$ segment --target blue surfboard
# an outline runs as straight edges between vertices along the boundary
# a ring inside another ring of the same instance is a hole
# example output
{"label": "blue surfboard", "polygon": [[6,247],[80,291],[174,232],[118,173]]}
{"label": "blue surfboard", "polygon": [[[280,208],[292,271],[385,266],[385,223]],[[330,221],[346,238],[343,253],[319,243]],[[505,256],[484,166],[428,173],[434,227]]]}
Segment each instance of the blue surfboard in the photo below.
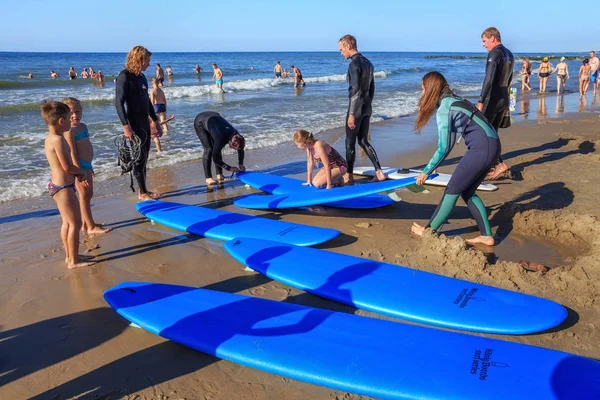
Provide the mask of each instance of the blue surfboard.
{"label": "blue surfboard", "polygon": [[152,283],[124,282],[104,292],[105,300],[124,318],[155,334],[205,353],[251,367],[299,380],[378,398],[397,399],[483,399],[489,400],[574,399],[600,399],[600,363],[586,358],[562,352],[510,342],[347,314],[293,304],[189,287]]}
{"label": "blue surfboard", "polygon": [[416,184],[416,177],[396,180],[389,180],[364,184],[358,184],[350,186],[337,187],[330,189],[321,189],[314,191],[308,192],[277,195],[250,195],[241,197],[234,200],[234,204],[240,207],[255,209],[279,209],[317,205],[357,198],[382,192],[389,191]]}
{"label": "blue surfboard", "polygon": [[136,203],[136,209],[143,215],[156,222],[180,231],[219,240],[229,240],[242,234],[250,237],[261,238],[302,246],[310,246],[322,243],[332,239],[340,234],[338,230],[311,226],[234,213],[196,206],[155,200]]}
{"label": "blue surfboard", "polygon": [[317,249],[304,248],[265,240],[246,238],[236,238],[226,243],[225,247],[230,254],[241,263],[270,278],[310,293],[359,308],[416,322],[444,327],[470,331],[505,334],[524,334],[542,331],[552,328],[563,322],[567,315],[566,309],[555,302],[537,297],[404,267]]}
{"label": "blue surfboard", "polygon": [[[244,184],[271,194],[279,195],[284,194],[308,192],[314,192],[319,190],[318,188],[303,185],[304,181],[272,174],[268,174],[257,172],[243,172],[236,175]],[[330,207],[356,209],[365,209],[376,208],[385,206],[395,203],[390,197],[385,195],[375,194],[341,201],[323,204]]]}

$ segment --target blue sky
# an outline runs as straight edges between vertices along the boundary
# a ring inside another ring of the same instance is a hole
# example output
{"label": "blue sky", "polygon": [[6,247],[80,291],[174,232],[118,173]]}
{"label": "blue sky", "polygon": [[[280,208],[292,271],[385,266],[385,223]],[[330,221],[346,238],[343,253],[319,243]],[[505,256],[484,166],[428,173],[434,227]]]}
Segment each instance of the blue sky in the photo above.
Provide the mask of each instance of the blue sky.
{"label": "blue sky", "polygon": [[[0,29],[0,51],[57,51],[82,52],[127,51],[138,43],[156,52],[181,51],[337,51],[337,38],[349,32],[357,37],[360,51],[426,51],[483,52],[479,36],[487,26],[495,26],[500,30],[504,44],[514,52],[585,52],[600,47],[600,25],[595,18],[588,18],[589,25],[582,26],[577,6],[558,7],[556,3],[537,3],[529,1],[497,0],[493,2],[466,0],[459,1],[437,0],[424,1],[384,0],[380,1],[330,0],[313,1],[225,0],[210,2],[197,0],[143,1],[136,0],[70,1],[15,0],[3,2]],[[524,6],[526,11],[522,17],[519,10]]]}

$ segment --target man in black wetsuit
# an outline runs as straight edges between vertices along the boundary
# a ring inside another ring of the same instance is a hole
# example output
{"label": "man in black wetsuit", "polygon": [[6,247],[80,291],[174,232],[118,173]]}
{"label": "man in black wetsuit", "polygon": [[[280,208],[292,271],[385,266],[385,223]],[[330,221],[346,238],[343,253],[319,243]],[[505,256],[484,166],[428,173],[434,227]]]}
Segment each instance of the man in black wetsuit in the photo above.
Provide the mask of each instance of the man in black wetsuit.
{"label": "man in black wetsuit", "polygon": [[[514,59],[513,55],[501,42],[500,32],[495,27],[489,27],[481,35],[483,46],[489,51],[486,67],[486,73],[477,107],[485,116],[497,132],[501,125],[503,117],[509,118],[509,91],[513,73]],[[489,179],[495,179],[509,169],[500,157],[497,164],[487,177]]]}
{"label": "man in black wetsuit", "polygon": [[138,200],[147,200],[160,197],[159,193],[148,191],[146,187],[146,165],[150,148],[151,136],[162,136],[162,128],[156,123],[157,117],[149,97],[147,80],[143,73],[150,64],[151,52],[142,46],[135,46],[128,54],[125,69],[119,73],[116,82],[116,89],[115,104],[119,118],[123,126],[125,138],[131,139],[135,134],[140,140],[140,157],[134,161],[132,173],[136,180],[139,188]]}
{"label": "man in black wetsuit", "polygon": [[349,83],[349,105],[347,114],[346,135],[346,160],[348,165],[347,174],[343,180],[348,183],[354,182],[352,173],[355,160],[356,140],[374,165],[376,173],[374,180],[385,180],[376,152],[368,140],[370,120],[372,113],[372,102],[375,90],[374,79],[374,67],[368,59],[358,52],[355,36],[345,35],[338,41],[338,47],[343,57],[351,60],[348,70],[347,78]]}
{"label": "man in black wetsuit", "polygon": [[[204,148],[203,157],[203,167],[207,184],[213,184],[217,182],[212,178],[211,163],[215,163],[218,181],[224,180],[223,173],[223,169],[232,172],[236,172],[245,171],[244,162],[244,154],[245,140],[234,127],[217,112],[207,111],[197,115],[194,121],[194,129]],[[238,152],[238,167],[230,166],[223,161],[221,151],[227,145]]]}

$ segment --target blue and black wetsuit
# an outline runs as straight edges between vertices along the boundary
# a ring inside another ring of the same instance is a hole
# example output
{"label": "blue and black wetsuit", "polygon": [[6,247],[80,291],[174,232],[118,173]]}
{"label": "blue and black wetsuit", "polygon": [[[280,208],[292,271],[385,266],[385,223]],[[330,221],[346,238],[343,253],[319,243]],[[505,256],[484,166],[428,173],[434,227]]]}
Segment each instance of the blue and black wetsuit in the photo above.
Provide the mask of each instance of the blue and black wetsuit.
{"label": "blue and black wetsuit", "polygon": [[510,104],[509,99],[509,92],[513,74],[514,60],[513,54],[505,47],[501,43],[489,52],[486,67],[486,72],[479,100],[483,105],[483,114],[497,132],[505,112],[509,109]]}
{"label": "blue and black wetsuit", "polygon": [[480,198],[475,194],[476,189],[483,181],[490,168],[494,165],[500,153],[501,146],[497,133],[491,125],[472,103],[461,98],[449,95],[441,100],[436,116],[439,135],[438,149],[423,171],[428,175],[437,168],[450,152],[457,140],[457,135],[462,136],[468,149],[458,164],[452,176],[441,200],[427,226],[436,231],[445,223],[460,196],[465,201],[483,236],[492,236],[491,230],[484,205]]}
{"label": "blue and black wetsuit", "polygon": [[[204,148],[203,157],[203,165],[205,176],[207,179],[212,177],[211,166],[211,162],[215,163],[217,175],[223,175],[223,169],[230,171],[231,167],[223,161],[221,150],[228,144],[230,139],[239,132],[234,127],[217,112],[207,111],[198,114],[194,121],[194,129]],[[245,152],[242,148],[238,151],[238,165],[243,165]]]}
{"label": "blue and black wetsuit", "polygon": [[355,120],[355,128],[351,129],[346,125],[346,160],[348,164],[348,173],[352,174],[355,160],[356,146],[356,140],[365,152],[373,164],[376,170],[381,169],[377,155],[374,149],[368,140],[368,135],[370,122],[370,118],[372,114],[372,101],[375,93],[374,76],[374,68],[370,61],[359,52],[352,56],[348,71],[347,77],[349,84],[349,106],[346,121],[348,120],[348,116],[353,115]]}
{"label": "blue and black wetsuit", "polygon": [[149,116],[154,121],[158,120],[148,94],[148,83],[146,78],[142,72],[140,75],[135,75],[123,69],[119,74],[116,81],[116,89],[115,104],[118,116],[123,125],[129,125],[141,142],[141,156],[134,162],[132,172],[136,180],[141,193],[143,194],[148,193],[145,182],[146,174],[146,167],[150,146],[150,124],[148,118]]}

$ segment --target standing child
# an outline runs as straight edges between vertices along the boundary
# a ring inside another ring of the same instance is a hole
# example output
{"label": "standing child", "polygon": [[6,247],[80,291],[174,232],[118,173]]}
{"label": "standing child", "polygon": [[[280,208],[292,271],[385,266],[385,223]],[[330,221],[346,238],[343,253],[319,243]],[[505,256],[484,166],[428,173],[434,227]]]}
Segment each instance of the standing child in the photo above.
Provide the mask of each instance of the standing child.
{"label": "standing child", "polygon": [[[297,130],[294,135],[293,140],[299,149],[305,149],[307,156],[307,185],[329,189],[336,185],[343,184],[343,177],[347,169],[347,165],[346,161],[332,146],[321,140],[315,140],[312,134],[305,130]],[[313,177],[312,175],[315,162],[318,164],[323,164],[323,168]]]}
{"label": "standing child", "polygon": [[109,232],[111,228],[103,228],[94,221],[91,210],[91,199],[93,196],[93,180],[95,176],[92,165],[93,155],[93,148],[89,136],[89,132],[87,126],[81,122],[82,116],[82,107],[80,101],[72,97],[64,98],[62,102],[68,106],[71,113],[70,122],[70,130],[65,132],[64,137],[70,148],[70,154],[73,165],[83,170],[85,174],[85,184],[78,181],[75,182],[76,188],[79,195],[79,202],[83,224],[83,231],[89,235],[95,235]]}
{"label": "standing child", "polygon": [[578,73],[579,81],[579,87],[580,99],[586,94],[590,81],[591,72],[591,68],[589,64],[589,59],[585,58],[582,63],[582,65]]}
{"label": "standing child", "polygon": [[42,103],[41,114],[49,129],[45,142],[45,154],[51,169],[51,180],[48,186],[49,193],[57,204],[62,219],[61,238],[66,254],[65,261],[69,269],[93,265],[95,262],[84,262],[80,260],[79,249],[79,236],[82,224],[80,210],[77,198],[75,194],[75,178],[84,186],[88,183],[85,180],[85,171],[73,165],[71,161],[69,146],[63,136],[71,127],[69,107],[61,102],[50,101]]}
{"label": "standing child", "polygon": [[[163,126],[165,132],[168,132],[168,126],[165,122],[166,116],[166,110],[167,102],[166,97],[164,93],[160,87],[160,83],[157,77],[152,78],[152,83],[153,87],[150,93],[150,99],[156,114],[160,122]],[[157,148],[157,152],[161,153],[161,145],[159,136],[154,136],[153,139],[155,143]]]}
{"label": "standing child", "polygon": [[218,89],[222,92],[224,92],[223,87],[223,73],[221,69],[216,65],[218,64],[212,64],[213,70],[214,70],[213,77],[213,78]]}

